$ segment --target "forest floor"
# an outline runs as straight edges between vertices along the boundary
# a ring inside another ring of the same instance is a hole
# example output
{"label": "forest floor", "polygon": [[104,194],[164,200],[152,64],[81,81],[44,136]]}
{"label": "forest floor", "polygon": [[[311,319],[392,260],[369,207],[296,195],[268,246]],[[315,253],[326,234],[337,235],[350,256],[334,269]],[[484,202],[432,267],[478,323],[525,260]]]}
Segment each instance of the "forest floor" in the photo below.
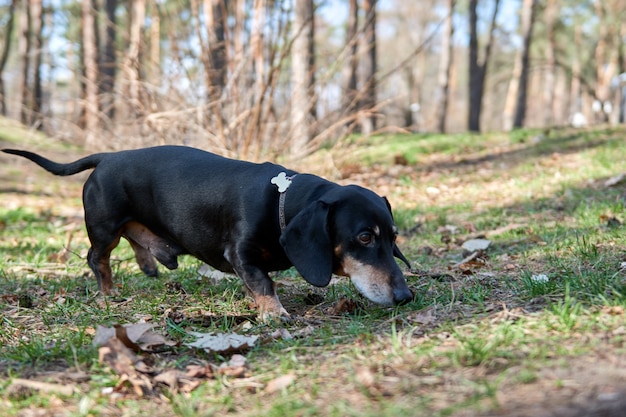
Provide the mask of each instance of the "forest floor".
{"label": "forest floor", "polygon": [[[341,183],[359,183],[389,198],[400,230],[399,246],[414,266],[405,276],[416,297],[411,304],[393,308],[377,306],[362,298],[347,279],[335,278],[328,288],[312,288],[293,269],[275,275],[281,300],[294,319],[291,323],[259,323],[237,279],[208,271],[198,261],[185,256],[175,272],[162,268],[159,279],[142,276],[127,244],[114,251],[114,270],[119,297],[102,298],[85,261],[88,245],[79,193],[88,173],[66,178],[55,177],[21,158],[0,153],[0,403],[4,415],[27,416],[208,415],[253,416],[626,416],[626,149],[623,128],[600,127],[593,129],[522,130],[508,134],[468,135],[403,135],[359,139],[316,155],[292,168],[321,174]],[[70,161],[85,153],[54,143],[42,146],[41,139],[20,143],[3,135],[0,128],[0,147],[24,147],[59,161]]]}

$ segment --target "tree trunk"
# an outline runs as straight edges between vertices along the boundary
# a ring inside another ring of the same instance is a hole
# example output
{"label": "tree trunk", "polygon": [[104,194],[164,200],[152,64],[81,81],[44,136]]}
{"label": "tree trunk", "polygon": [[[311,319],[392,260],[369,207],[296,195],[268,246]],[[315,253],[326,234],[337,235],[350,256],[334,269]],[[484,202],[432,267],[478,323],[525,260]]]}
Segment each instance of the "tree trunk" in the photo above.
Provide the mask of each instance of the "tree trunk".
{"label": "tree trunk", "polygon": [[503,127],[505,131],[510,131],[514,127],[521,127],[525,116],[526,94],[526,89],[528,78],[528,64],[529,52],[534,16],[534,8],[535,0],[523,0],[521,15],[521,31],[523,38],[523,45],[516,55],[513,71],[506,96],[503,117]]}
{"label": "tree trunk", "polygon": [[204,19],[207,23],[207,31],[208,47],[203,53],[208,54],[206,58],[206,62],[208,97],[209,102],[214,101],[219,99],[225,86],[226,74],[226,51],[225,32],[228,4],[228,0],[204,0],[203,5]]}
{"label": "tree trunk", "polygon": [[523,5],[523,19],[522,23],[523,37],[524,38],[521,61],[522,65],[519,83],[519,88],[517,98],[517,102],[514,122],[513,127],[520,128],[524,126],[526,112],[529,69],[529,63],[530,49],[532,38],[532,34],[535,18],[536,0],[524,0]]}
{"label": "tree trunk", "polygon": [[159,8],[159,4],[157,0],[151,0],[150,6],[149,49],[149,61],[147,67],[147,79],[149,87],[149,106],[151,112],[159,111],[159,102],[155,95],[161,85],[161,69],[160,65],[161,57],[161,22]]}
{"label": "tree trunk", "polygon": [[[360,108],[365,110],[369,113],[373,112],[376,106],[377,99],[376,82],[377,61],[376,38],[376,0],[363,0],[363,7],[366,17],[364,29],[364,37],[366,52],[363,64],[364,74],[364,93]],[[368,135],[373,133],[376,128],[376,115],[372,115],[361,118],[361,129],[363,134]]]}
{"label": "tree trunk", "polygon": [[21,75],[19,88],[20,106],[20,121],[24,124],[30,124],[30,118],[28,109],[30,108],[28,89],[29,82],[30,64],[29,56],[31,51],[31,41],[30,37],[31,23],[29,0],[21,0],[19,27],[18,52],[20,63],[20,71]]}
{"label": "tree trunk", "polygon": [[139,59],[141,45],[142,29],[144,24],[146,8],[146,0],[132,0],[131,5],[129,36],[129,45],[126,54],[124,66],[124,70],[127,78],[126,81],[128,85],[128,99],[130,100],[131,112],[136,116],[143,113],[143,108],[140,93],[140,73],[141,67]]}
{"label": "tree trunk", "polygon": [[357,106],[356,100],[358,92],[357,91],[358,41],[358,7],[357,0],[349,0],[349,11],[345,44],[349,51],[347,63],[345,67],[343,76],[344,80],[344,90],[342,99],[344,112],[350,116]]}
{"label": "tree trunk", "polygon": [[[600,110],[595,116],[597,121],[604,122],[608,121],[609,117],[608,113],[604,110],[605,103],[609,102],[610,96],[611,80],[617,75],[618,61],[618,48],[616,44],[616,39],[619,33],[614,24],[611,20],[618,15],[619,11],[610,9],[611,4],[600,1],[595,2],[595,11],[599,21],[599,30],[598,41],[594,52],[596,69],[596,77],[597,81],[595,89],[595,97],[601,103]],[[606,8],[609,8],[608,12]]]}
{"label": "tree trunk", "polygon": [[445,20],[440,58],[440,64],[438,78],[439,90],[439,94],[437,106],[437,130],[441,133],[445,133],[446,127],[446,119],[449,100],[450,78],[453,56],[453,48],[452,39],[454,31],[453,16],[455,4],[455,0],[449,0],[448,5],[448,13]]}
{"label": "tree trunk", "polygon": [[555,119],[556,113],[555,108],[556,98],[556,38],[555,23],[559,13],[559,0],[548,0],[544,14],[547,35],[546,54],[547,66],[545,78],[544,93],[544,104],[545,112],[544,125],[551,126],[555,124]]}
{"label": "tree trunk", "polygon": [[293,41],[291,49],[292,58],[291,77],[291,106],[290,113],[292,138],[291,145],[291,155],[296,156],[303,152],[311,138],[311,121],[310,114],[313,103],[313,74],[312,39],[314,16],[314,9],[313,0],[295,0],[295,9],[293,25]]}
{"label": "tree trunk", "polygon": [[468,130],[475,132],[481,132],[480,123],[484,93],[486,75],[493,44],[497,16],[499,8],[500,0],[495,0],[494,5],[494,9],[491,21],[487,43],[482,61],[479,60],[477,25],[478,16],[476,11],[478,0],[470,0],[469,13],[470,27],[469,56],[469,90],[468,88],[469,97]]}
{"label": "tree trunk", "polygon": [[[250,38],[250,43],[252,51],[254,65],[255,79],[253,89],[253,107],[251,113],[251,117],[245,137],[239,149],[239,153],[243,155],[248,154],[254,138],[258,137],[258,130],[261,128],[266,87],[265,78],[264,30],[266,15],[267,0],[254,0],[254,15],[252,23]],[[262,144],[257,144],[259,148]]]}
{"label": "tree trunk", "polygon": [[89,149],[97,149],[97,144],[98,114],[97,77],[98,73],[97,68],[97,40],[95,30],[95,21],[96,11],[91,0],[86,0],[81,3],[82,21],[82,35],[83,65],[85,78],[84,81],[84,110],[85,146]]}
{"label": "tree trunk", "polygon": [[11,47],[15,14],[15,10],[18,0],[12,0],[8,12],[9,15],[6,24],[4,38],[4,43],[1,56],[0,57],[0,114],[6,117],[7,113],[4,82],[3,80],[4,72],[8,59]]}
{"label": "tree trunk", "polygon": [[100,100],[99,107],[101,113],[106,115],[111,122],[115,115],[115,106],[114,93],[116,70],[116,52],[115,48],[116,36],[116,12],[118,0],[105,0],[104,4],[106,19],[106,29],[104,35],[104,49],[100,55],[98,63],[99,81],[98,87]]}
{"label": "tree trunk", "polygon": [[31,0],[31,11],[32,35],[34,43],[32,52],[33,66],[33,82],[31,92],[32,97],[30,101],[31,103],[31,124],[35,125],[38,130],[43,130],[43,123],[42,106],[43,96],[42,89],[41,72],[43,52],[43,22],[44,16],[42,6],[42,0]]}
{"label": "tree trunk", "polygon": [[252,24],[251,44],[254,62],[256,87],[255,85],[255,93],[258,99],[262,96],[264,88],[265,67],[264,50],[263,44],[264,38],[263,34],[265,22],[265,14],[266,0],[254,0],[254,16]]}
{"label": "tree trunk", "polygon": [[579,53],[580,53],[582,46],[582,30],[580,25],[578,22],[574,22],[574,49],[571,66],[572,70],[569,98],[570,102],[569,111],[569,118],[571,119],[578,113],[582,112],[581,91],[581,65]]}

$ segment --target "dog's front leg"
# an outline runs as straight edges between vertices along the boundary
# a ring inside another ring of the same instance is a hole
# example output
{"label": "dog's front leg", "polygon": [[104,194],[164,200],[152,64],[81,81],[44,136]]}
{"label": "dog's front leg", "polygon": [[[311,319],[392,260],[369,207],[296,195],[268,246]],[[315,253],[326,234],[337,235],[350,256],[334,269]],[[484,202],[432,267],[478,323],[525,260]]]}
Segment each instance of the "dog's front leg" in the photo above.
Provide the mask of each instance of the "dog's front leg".
{"label": "dog's front leg", "polygon": [[280,301],[276,292],[276,285],[266,273],[254,266],[247,265],[243,265],[235,268],[235,271],[242,280],[247,289],[254,299],[259,317],[262,321],[270,321],[276,319],[285,320],[289,320],[290,316]]}

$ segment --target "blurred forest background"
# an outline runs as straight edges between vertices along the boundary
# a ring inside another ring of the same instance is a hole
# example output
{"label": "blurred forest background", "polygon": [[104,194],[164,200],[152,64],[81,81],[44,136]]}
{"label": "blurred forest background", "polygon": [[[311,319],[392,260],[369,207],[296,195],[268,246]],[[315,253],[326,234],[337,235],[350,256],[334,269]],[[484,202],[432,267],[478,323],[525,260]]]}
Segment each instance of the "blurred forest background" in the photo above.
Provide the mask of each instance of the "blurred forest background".
{"label": "blurred forest background", "polygon": [[160,144],[188,144],[232,156],[261,160],[286,155],[296,158],[355,133],[497,131],[525,127],[546,127],[623,122],[626,79],[626,0],[175,0],[0,0],[0,113],[65,141],[80,144],[91,150],[115,149]]}

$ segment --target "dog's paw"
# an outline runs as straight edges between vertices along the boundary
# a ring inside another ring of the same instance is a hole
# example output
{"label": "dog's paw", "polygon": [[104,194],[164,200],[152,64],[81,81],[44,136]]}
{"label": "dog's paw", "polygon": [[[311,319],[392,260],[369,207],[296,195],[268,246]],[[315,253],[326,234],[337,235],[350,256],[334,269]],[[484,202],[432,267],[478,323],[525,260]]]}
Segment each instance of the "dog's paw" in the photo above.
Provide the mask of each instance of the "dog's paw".
{"label": "dog's paw", "polygon": [[265,323],[272,322],[291,322],[291,316],[282,305],[277,296],[255,296],[255,303],[260,321]]}

